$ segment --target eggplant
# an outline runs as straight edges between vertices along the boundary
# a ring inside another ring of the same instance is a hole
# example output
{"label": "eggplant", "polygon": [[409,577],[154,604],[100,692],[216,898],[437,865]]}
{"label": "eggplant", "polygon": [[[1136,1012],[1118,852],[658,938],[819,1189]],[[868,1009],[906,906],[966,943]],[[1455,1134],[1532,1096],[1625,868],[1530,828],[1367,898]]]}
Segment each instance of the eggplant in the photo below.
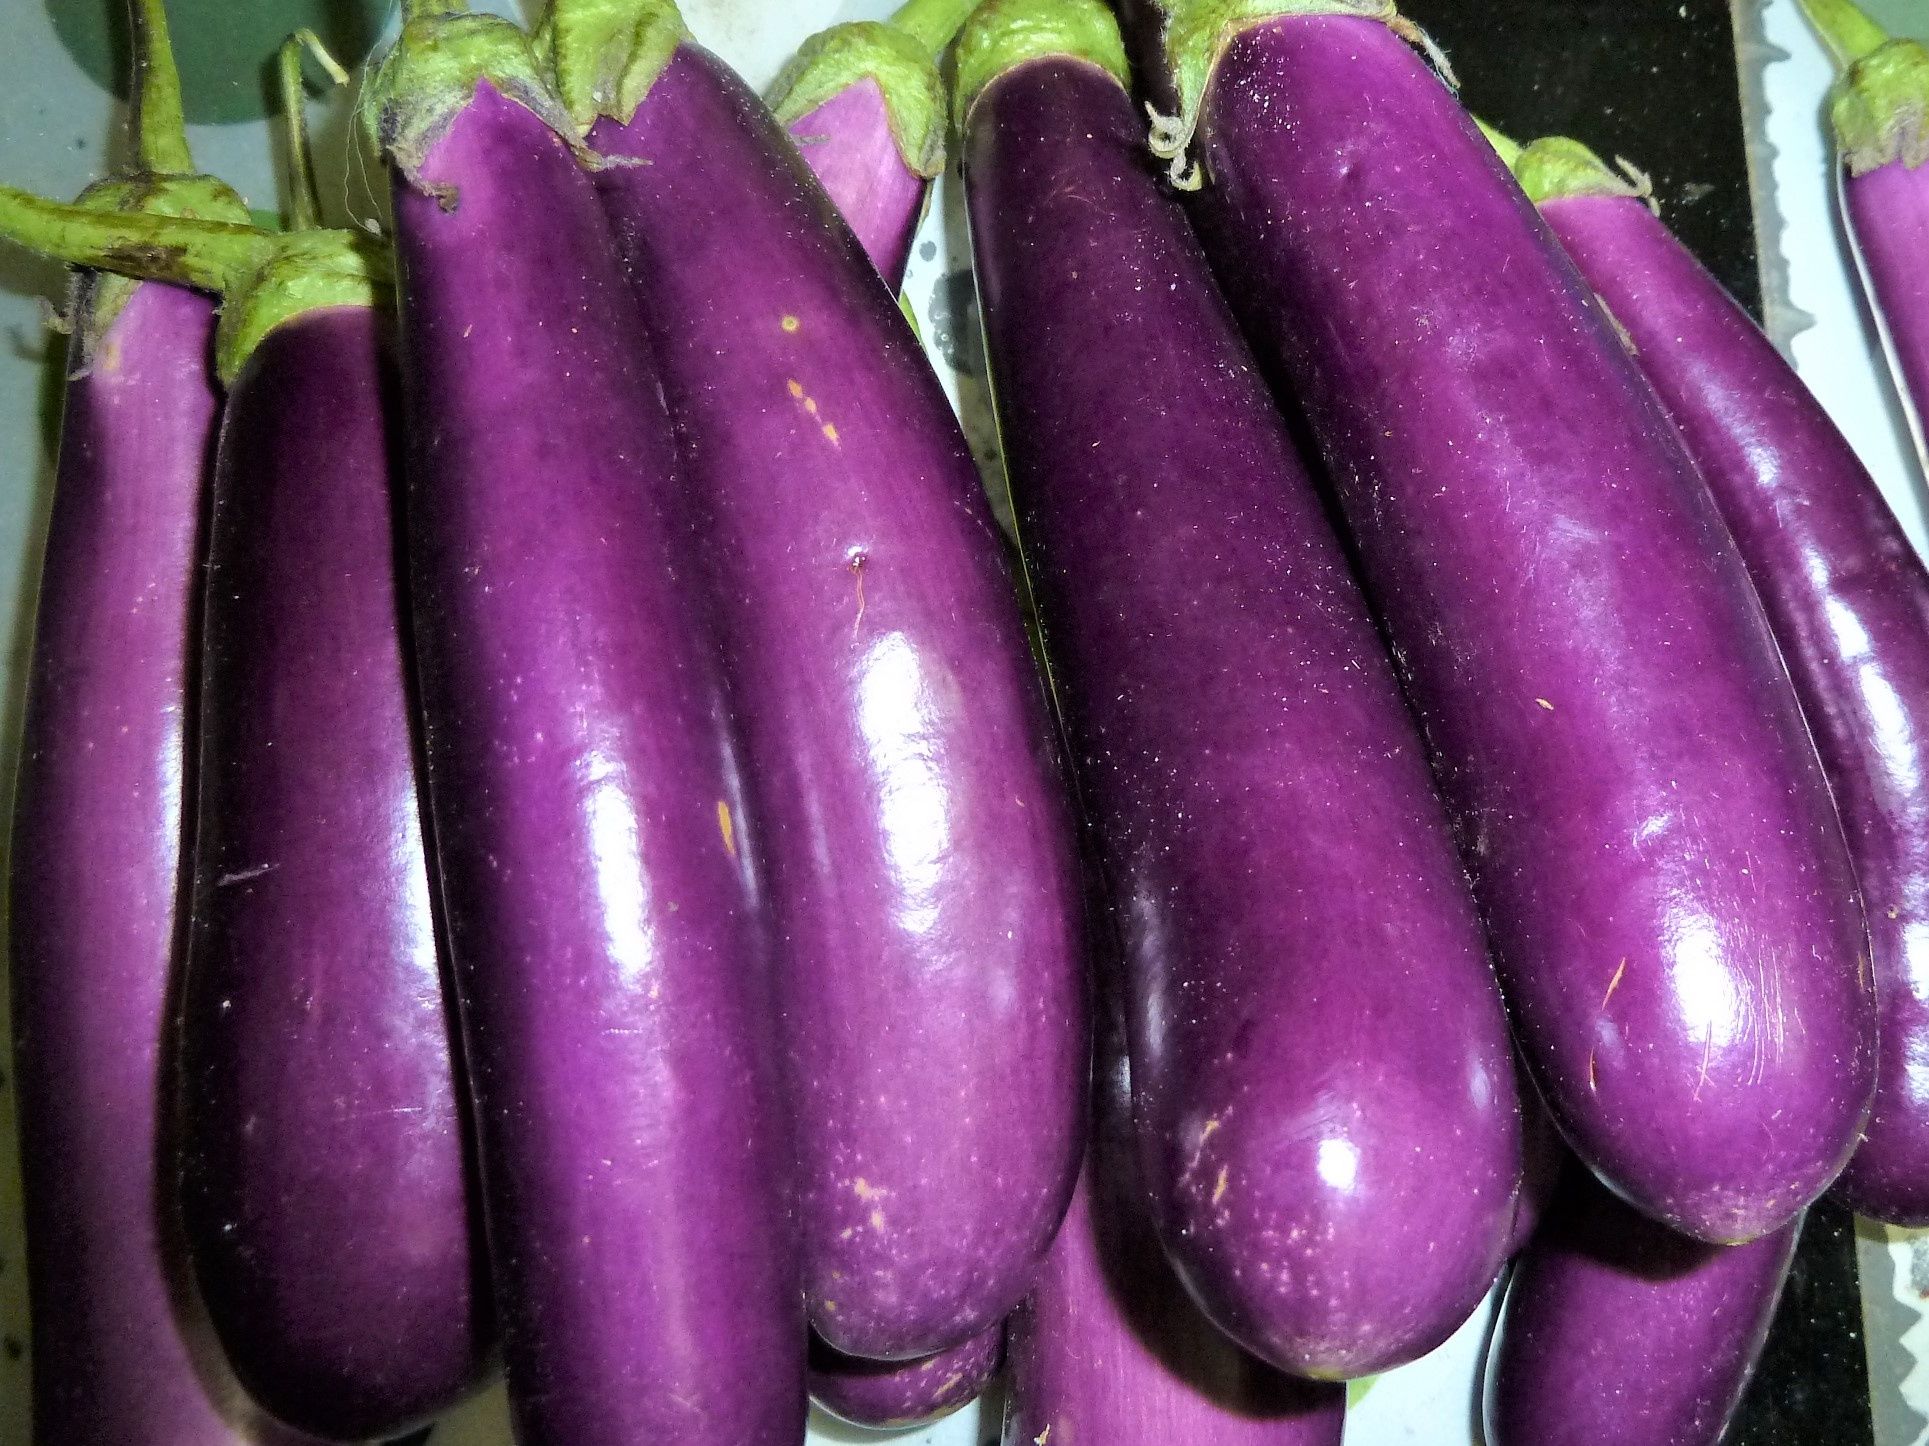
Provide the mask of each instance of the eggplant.
{"label": "eggplant", "polygon": [[1002,1322],[951,1349],[908,1361],[873,1361],[846,1356],[814,1339],[810,1354],[810,1392],[815,1403],[831,1415],[851,1425],[882,1431],[899,1431],[939,1421],[978,1397],[999,1369],[1004,1349],[1004,1326]]}
{"label": "eggplant", "polygon": [[[957,423],[904,318],[781,128],[724,65],[686,39],[641,48],[634,66],[592,42],[601,0],[558,0],[542,33],[567,106],[602,165],[595,173],[675,417],[701,544],[693,570],[711,582],[775,947],[788,1077],[797,1130],[806,1297],[812,1326],[829,1345],[851,1356],[898,1360],[951,1348],[998,1323],[1020,1299],[1064,1212],[1076,1166],[1086,1058],[1082,929],[1063,783],[999,537]],[[683,31],[668,0],[622,0],[620,34]]]}
{"label": "eggplant", "polygon": [[914,236],[923,215],[929,182],[944,170],[947,91],[937,59],[977,0],[908,0],[885,22],[845,22],[809,38],[773,86],[770,107],[893,292],[901,288]]}
{"label": "eggplant", "polygon": [[409,581],[433,837],[469,1078],[512,1413],[521,1446],[715,1442],[791,1446],[804,1432],[806,1344],[790,1177],[792,1156],[767,949],[755,907],[736,758],[657,367],[638,330],[609,226],[518,28],[432,0],[410,6],[403,33],[372,82],[366,113],[393,167],[405,413],[410,436],[406,506]]}
{"label": "eggplant", "polygon": [[1499,1272],[1515,1211],[1523,1145],[1507,1023],[1474,902],[1418,734],[1321,502],[1179,207],[1147,164],[1117,26],[1100,0],[996,0],[969,21],[958,48],[969,214],[1006,465],[1051,676],[1083,800],[1120,920],[1140,1165],[1159,1232],[1182,1280],[1211,1319],[1259,1357],[1296,1374],[1338,1379],[1380,1371],[1428,1352],[1466,1320]]}
{"label": "eggplant", "polygon": [[1694,456],[1761,595],[1818,745],[1846,832],[1871,934],[1870,957],[1879,1008],[1877,1088],[1865,1136],[1836,1185],[1836,1194],[1860,1213],[1896,1224],[1929,1224],[1929,1001],[1929,647],[1929,575],[1854,450],[1772,343],[1649,209],[1643,193],[1576,142],[1549,138],[1520,149],[1513,167],[1572,258],[1628,337],[1636,358]]}
{"label": "eggplant", "polygon": [[1538,1232],[1514,1269],[1487,1361],[1484,1424],[1488,1446],[1715,1446],[1725,1433],[1765,1342],[1794,1251],[1800,1218],[1744,1246],[1711,1245],[1679,1234],[1640,1215],[1578,1168],[1569,1168]]}
{"label": "eggplant", "polygon": [[[213,370],[214,300],[183,287],[84,272],[76,278],[57,469],[34,630],[9,863],[10,991],[26,1224],[33,1439],[45,1446],[164,1440],[175,1446],[292,1442],[244,1399],[214,1341],[182,1250],[175,1184],[171,1038],[180,987],[173,959],[183,920],[178,894],[185,861],[203,516],[219,404]],[[92,186],[81,200],[110,225],[126,214],[180,214],[245,224],[246,206],[225,184],[193,172],[161,4],[135,5],[135,163],[129,174]],[[31,245],[39,228],[11,191],[0,197],[0,234]]]}
{"label": "eggplant", "polygon": [[1875,1024],[1866,934],[1834,802],[1762,606],[1706,486],[1603,312],[1492,149],[1379,4],[1277,0],[1226,19],[1205,0],[1168,1],[1167,53],[1184,109],[1155,127],[1154,144],[1197,189],[1190,206],[1210,257],[1261,358],[1317,440],[1365,582],[1429,745],[1475,883],[1522,1051],[1568,1142],[1609,1185],[1656,1219],[1711,1242],[1744,1242],[1780,1227],[1833,1182],[1858,1140],[1874,1084]]}
{"label": "eggplant", "polygon": [[1929,44],[1888,35],[1850,0],[1800,0],[1805,13],[1832,53],[1841,73],[1830,94],[1829,114],[1841,161],[1839,199],[1849,238],[1924,468],[1929,465],[1929,270],[1922,259],[1929,254]]}

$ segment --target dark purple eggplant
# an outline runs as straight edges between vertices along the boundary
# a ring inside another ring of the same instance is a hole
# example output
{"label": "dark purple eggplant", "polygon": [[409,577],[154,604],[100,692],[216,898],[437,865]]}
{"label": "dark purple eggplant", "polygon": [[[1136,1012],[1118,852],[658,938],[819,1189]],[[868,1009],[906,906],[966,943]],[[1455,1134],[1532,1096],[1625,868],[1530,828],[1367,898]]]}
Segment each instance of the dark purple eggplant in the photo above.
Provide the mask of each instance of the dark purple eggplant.
{"label": "dark purple eggplant", "polygon": [[[168,1086],[186,805],[205,486],[217,415],[213,299],[181,287],[83,273],[75,290],[55,493],[42,566],[10,856],[11,997],[31,1310],[33,1437],[42,1446],[164,1441],[173,1446],[228,1446],[294,1439],[259,1419],[221,1358],[193,1286],[180,1241]],[[149,0],[136,7],[136,166],[127,176],[92,187],[81,201],[111,223],[123,213],[179,214],[245,224],[246,206],[225,185],[192,173],[161,5]],[[0,233],[33,245],[40,226],[12,191],[0,198]]]}
{"label": "dark purple eggplant", "polygon": [[1929,81],[1929,47],[1916,40],[1889,36],[1850,0],[1801,0],[1803,9],[1832,52],[1842,72],[1830,96],[1829,111],[1841,162],[1840,201],[1852,247],[1925,470],[1929,467],[1929,262]]}
{"label": "dark purple eggplant", "polygon": [[[544,25],[569,108],[603,163],[595,178],[634,283],[635,309],[657,348],[703,542],[694,570],[713,584],[778,961],[790,1085],[798,1127],[806,1294],[812,1325],[832,1347],[862,1357],[897,1360],[950,1348],[998,1323],[1020,1299],[1065,1207],[1075,1171],[1086,1057],[1081,927],[1063,785],[998,534],[956,421],[904,318],[781,128],[723,64],[688,41],[648,48],[634,67],[594,40],[597,0],[559,0]],[[681,27],[669,0],[624,0],[622,33]]]}
{"label": "dark purple eggplant", "polygon": [[412,6],[401,38],[374,81],[369,115],[394,167],[406,412],[411,452],[405,517],[433,833],[477,1127],[484,1198],[513,1414],[522,1446],[710,1443],[791,1446],[803,1435],[805,1337],[790,1186],[792,1148],[766,950],[753,907],[734,756],[667,413],[606,220],[518,30],[505,21],[433,3]]}
{"label": "dark purple eggplant", "polygon": [[947,92],[937,59],[977,0],[908,0],[885,22],[846,22],[811,37],[772,87],[771,108],[893,292],[901,287],[914,235],[924,212],[928,185],[944,169]]}
{"label": "dark purple eggplant", "polygon": [[1866,936],[1841,828],[1793,688],[1740,556],[1682,444],[1572,265],[1478,131],[1379,4],[1294,0],[1241,7],[1235,21],[1208,0],[1169,0],[1168,52],[1184,108],[1153,139],[1196,190],[1191,210],[1222,282],[1261,356],[1317,438],[1368,589],[1420,720],[1474,877],[1522,1050],[1568,1141],[1611,1186],[1656,1218],[1711,1241],[1744,1241],[1777,1229],[1830,1184],[1858,1141],[1874,1081],[1875,1032]]}
{"label": "dark purple eggplant", "polygon": [[941,1420],[978,1397],[996,1374],[1003,1357],[1005,1325],[1001,1322],[955,1348],[907,1361],[873,1361],[846,1356],[813,1339],[810,1356],[810,1391],[815,1404],[841,1421],[868,1429],[898,1431]]}
{"label": "dark purple eggplant", "polygon": [[1879,1011],[1877,1090],[1865,1136],[1836,1187],[1839,1195],[1863,1214],[1900,1224],[1929,1224],[1929,831],[1929,576],[1855,452],[1772,343],[1650,210],[1640,191],[1575,142],[1546,139],[1521,150],[1514,168],[1569,253],[1616,320],[1706,479],[1769,613],[1833,787],[1865,905]]}
{"label": "dark purple eggplant", "polygon": [[1337,1379],[1385,1370],[1433,1349],[1468,1317],[1499,1272],[1515,1210],[1522,1141],[1507,1023],[1474,903],[1414,724],[1322,504],[1185,220],[1143,155],[1143,118],[1126,91],[1118,27],[1100,0],[999,0],[978,10],[958,41],[969,210],[1005,459],[1054,689],[1121,928],[1141,1169],[1166,1251],[1208,1316],[1259,1357],[1298,1374]]}
{"label": "dark purple eggplant", "polygon": [[1800,1219],[1743,1246],[1709,1245],[1654,1223],[1611,1195],[1581,1168],[1570,1167],[1536,1234],[1513,1271],[1487,1366],[1485,1419],[1487,1446],[1717,1446],[1763,1348],[1793,1253]]}

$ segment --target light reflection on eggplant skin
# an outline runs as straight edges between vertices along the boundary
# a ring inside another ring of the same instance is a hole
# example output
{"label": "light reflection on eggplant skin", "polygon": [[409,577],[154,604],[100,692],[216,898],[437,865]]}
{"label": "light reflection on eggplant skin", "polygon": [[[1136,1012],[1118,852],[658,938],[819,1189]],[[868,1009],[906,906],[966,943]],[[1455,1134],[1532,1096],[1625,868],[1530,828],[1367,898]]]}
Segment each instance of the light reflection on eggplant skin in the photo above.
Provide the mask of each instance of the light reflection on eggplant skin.
{"label": "light reflection on eggplant skin", "polygon": [[650,971],[657,954],[639,838],[639,828],[627,777],[621,765],[598,757],[591,764],[592,789],[585,804],[600,913],[611,956],[616,962],[625,985],[634,985]]}
{"label": "light reflection on eggplant skin", "polygon": [[951,799],[934,756],[930,681],[924,675],[918,652],[901,632],[886,633],[868,649],[859,666],[859,719],[873,775],[879,788],[880,822],[890,869],[897,886],[899,920],[913,933],[928,933],[938,926],[945,858],[951,842]]}

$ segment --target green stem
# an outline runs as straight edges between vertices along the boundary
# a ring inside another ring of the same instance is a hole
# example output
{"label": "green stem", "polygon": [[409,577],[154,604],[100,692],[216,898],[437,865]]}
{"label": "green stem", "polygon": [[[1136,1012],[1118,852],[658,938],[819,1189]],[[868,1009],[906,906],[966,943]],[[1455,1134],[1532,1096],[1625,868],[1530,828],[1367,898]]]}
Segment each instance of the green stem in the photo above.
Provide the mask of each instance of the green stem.
{"label": "green stem", "polygon": [[1515,169],[1520,159],[1523,148],[1520,144],[1477,117],[1473,117],[1476,125],[1511,171]]}
{"label": "green stem", "polygon": [[1839,67],[1845,68],[1866,57],[1885,44],[1891,38],[1851,0],[1799,0],[1805,15],[1831,52]]}
{"label": "green stem", "polygon": [[64,263],[224,293],[259,266],[273,244],[273,237],[250,226],[150,214],[116,213],[50,201],[12,187],[0,186],[0,237]]}
{"label": "green stem", "polygon": [[281,100],[288,136],[290,189],[289,212],[290,228],[297,231],[312,230],[319,225],[320,204],[306,121],[306,86],[303,67],[304,51],[311,52],[337,85],[349,84],[349,77],[310,29],[302,28],[290,35],[278,53],[278,69]]}
{"label": "green stem", "polygon": [[405,25],[415,21],[426,20],[441,16],[467,13],[469,9],[468,0],[402,0],[402,18]]}
{"label": "green stem", "polygon": [[132,109],[138,159],[141,169],[150,174],[192,174],[195,170],[187,140],[178,73],[171,48],[168,24],[163,0],[130,0],[133,61]]}
{"label": "green stem", "polygon": [[910,35],[935,56],[947,46],[977,5],[978,0],[907,0],[889,19],[889,24]]}

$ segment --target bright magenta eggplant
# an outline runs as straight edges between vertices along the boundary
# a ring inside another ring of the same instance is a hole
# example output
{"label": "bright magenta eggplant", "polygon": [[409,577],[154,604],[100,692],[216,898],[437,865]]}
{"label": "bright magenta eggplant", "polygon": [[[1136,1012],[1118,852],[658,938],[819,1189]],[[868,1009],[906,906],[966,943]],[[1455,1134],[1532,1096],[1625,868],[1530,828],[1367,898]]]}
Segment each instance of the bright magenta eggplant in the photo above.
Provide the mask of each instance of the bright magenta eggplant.
{"label": "bright magenta eggplant", "polygon": [[1002,1322],[948,1350],[907,1361],[871,1361],[841,1355],[819,1341],[812,1342],[810,1384],[812,1399],[824,1410],[843,1422],[873,1430],[899,1431],[941,1420],[978,1397],[996,1374],[1003,1357],[1005,1328]]}

